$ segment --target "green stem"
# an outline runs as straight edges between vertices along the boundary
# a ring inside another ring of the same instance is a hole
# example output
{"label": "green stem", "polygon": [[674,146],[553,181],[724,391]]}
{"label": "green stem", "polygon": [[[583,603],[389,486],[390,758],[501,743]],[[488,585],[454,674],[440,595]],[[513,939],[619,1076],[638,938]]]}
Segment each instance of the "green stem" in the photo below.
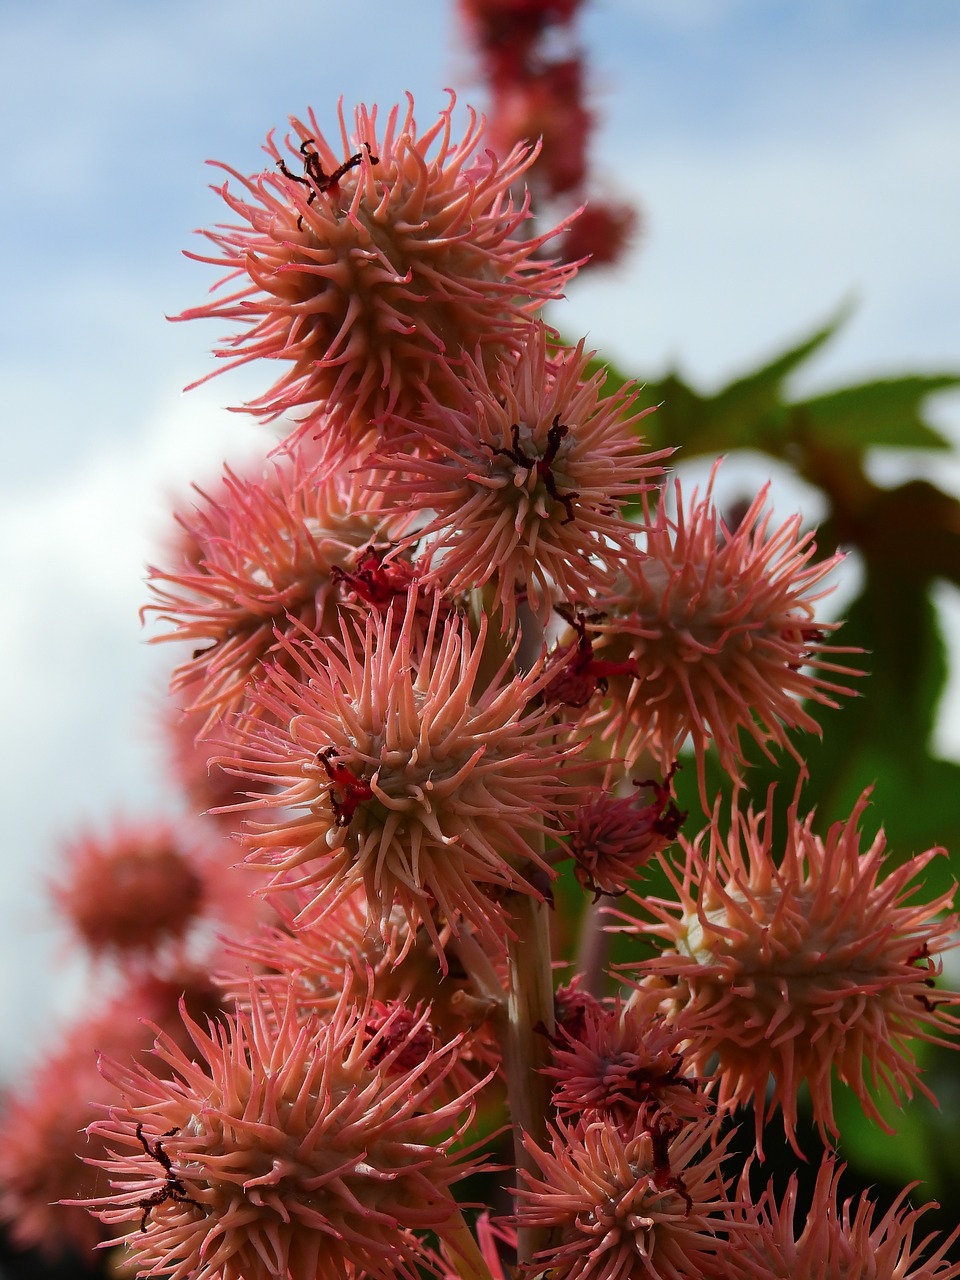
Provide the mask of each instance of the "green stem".
{"label": "green stem", "polygon": [[[547,1122],[551,1093],[549,1081],[540,1071],[550,1060],[550,1038],[554,1032],[554,997],[551,955],[549,889],[544,872],[533,863],[521,872],[535,883],[543,875],[545,892],[543,901],[528,893],[508,891],[504,903],[511,931],[507,939],[507,1000],[495,1020],[499,1029],[512,1125],[517,1181],[521,1170],[535,1173],[537,1165],[522,1143],[527,1134],[541,1147],[547,1144]],[[477,679],[478,690],[489,686],[513,651],[515,666],[518,651],[513,648],[516,632],[504,633],[502,611],[494,607],[494,594],[490,583],[471,592],[470,609],[475,637],[484,618],[488,629]],[[548,1243],[546,1229],[522,1227],[518,1231],[518,1265],[531,1261],[536,1251]],[[468,972],[472,971],[482,990],[486,978],[467,945],[462,957]],[[543,635],[532,617],[527,618],[526,648],[537,638],[536,650]],[[539,852],[542,861],[544,845],[541,838]]]}

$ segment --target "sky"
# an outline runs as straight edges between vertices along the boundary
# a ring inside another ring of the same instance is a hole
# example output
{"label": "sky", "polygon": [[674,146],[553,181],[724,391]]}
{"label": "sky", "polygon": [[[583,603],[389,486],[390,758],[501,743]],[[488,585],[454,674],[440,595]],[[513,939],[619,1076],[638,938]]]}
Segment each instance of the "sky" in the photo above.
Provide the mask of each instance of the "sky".
{"label": "sky", "polygon": [[[165,4],[0,0],[0,165],[6,189],[0,212],[5,253],[0,333],[0,548],[4,594],[0,617],[0,703],[4,720],[1,805],[7,824],[0,854],[0,1076],[21,1070],[101,979],[73,962],[44,893],[64,838],[122,815],[169,813],[173,800],[149,726],[148,708],[165,681],[167,654],[146,642],[137,612],[147,597],[143,574],[168,528],[170,499],[216,474],[222,460],[263,452],[262,429],[225,409],[262,389],[262,376],[241,370],[184,395],[181,388],[209,370],[216,325],[168,323],[166,317],[200,301],[216,276],[180,252],[197,244],[191,232],[222,217],[204,161],[213,156],[247,172],[261,168],[264,135],[310,105],[333,126],[337,98],[390,105],[410,89],[426,124],[445,102],[445,86],[483,107],[477,71],[446,0],[330,2],[165,0]],[[706,390],[747,369],[853,302],[850,322],[802,384],[805,390],[909,370],[960,370],[960,7],[952,0],[592,0],[588,0],[582,31],[600,126],[593,160],[597,188],[642,202],[647,232],[621,269],[575,282],[552,319],[634,373],[654,377],[673,365]],[[940,750],[960,759],[960,690],[954,685],[941,723]],[[960,442],[960,398],[943,396],[932,408],[935,421]],[[923,470],[922,461],[900,454],[874,473],[888,483]],[[937,479],[960,490],[960,466],[939,462]],[[943,591],[945,616],[958,627],[958,594]],[[804,496],[783,483],[784,515]]]}

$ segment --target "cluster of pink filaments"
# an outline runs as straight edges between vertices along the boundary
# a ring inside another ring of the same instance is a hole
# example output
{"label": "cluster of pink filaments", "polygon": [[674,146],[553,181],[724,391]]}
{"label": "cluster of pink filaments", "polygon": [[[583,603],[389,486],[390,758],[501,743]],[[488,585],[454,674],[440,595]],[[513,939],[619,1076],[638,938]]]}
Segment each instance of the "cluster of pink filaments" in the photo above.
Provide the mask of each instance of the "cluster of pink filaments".
{"label": "cluster of pink filaments", "polygon": [[[573,273],[542,256],[553,232],[522,239],[528,201],[516,191],[536,149],[483,150],[483,122],[471,113],[457,142],[453,100],[422,133],[409,103],[382,116],[363,107],[328,140],[313,115],[293,120],[284,148],[268,138],[266,169],[219,189],[237,223],[206,233],[226,290],[184,315],[234,322],[216,353],[230,366],[269,359],[282,373],[247,409],[264,419],[297,415],[263,469],[231,470],[180,509],[166,567],[151,568],[148,614],[185,647],[171,684],[184,720],[173,736],[189,796],[205,795],[230,861],[128,830],[110,845],[82,842],[55,896],[88,946],[138,978],[172,981],[191,947],[217,988],[203,1008],[149,1007],[157,1039],[106,1037],[97,1087],[75,1074],[97,1110],[22,1097],[0,1139],[1,1204],[27,1238],[49,1228],[38,1197],[69,1200],[64,1239],[122,1241],[130,1269],[175,1280],[414,1280],[424,1274],[456,1280],[666,1280],[783,1275],[792,1250],[884,1250],[914,1267],[912,1209],[837,1211],[834,1166],[826,1163],[816,1191],[829,1224],[794,1240],[794,1191],[754,1199],[734,1166],[733,1121],[752,1108],[759,1165],[762,1133],[776,1112],[795,1145],[802,1085],[823,1134],[836,1134],[829,1081],[835,1071],[877,1120],[876,1082],[898,1098],[924,1087],[908,1037],[946,1044],[958,1026],[958,995],[934,986],[956,923],[947,897],[917,904],[914,878],[935,852],[887,871],[882,835],[860,850],[866,797],[823,837],[795,799],[775,848],[773,791],[763,815],[735,800],[730,821],[708,791],[708,760],[741,787],[747,743],[800,760],[794,733],[818,728],[811,711],[848,691],[814,607],[835,557],[820,561],[798,518],[774,528],[764,489],[733,528],[707,495],[662,490],[669,450],[647,451],[639,432],[650,407],[634,383],[614,384],[586,344],[564,345],[540,313]],[[60,1153],[63,1123],[86,1126],[87,1175],[68,1186]],[[464,1177],[490,1190],[492,1208],[473,1227],[455,1192]],[[562,24],[578,6],[500,3],[502,23],[552,15]],[[16,1177],[32,1133],[59,1153],[51,1168]],[[572,979],[555,991],[555,972],[577,927],[581,946]],[[614,967],[606,950],[615,929],[635,945],[630,962]],[[929,1270],[888,1273],[953,1277],[943,1246]],[[678,796],[686,751],[694,760],[682,813]]]}

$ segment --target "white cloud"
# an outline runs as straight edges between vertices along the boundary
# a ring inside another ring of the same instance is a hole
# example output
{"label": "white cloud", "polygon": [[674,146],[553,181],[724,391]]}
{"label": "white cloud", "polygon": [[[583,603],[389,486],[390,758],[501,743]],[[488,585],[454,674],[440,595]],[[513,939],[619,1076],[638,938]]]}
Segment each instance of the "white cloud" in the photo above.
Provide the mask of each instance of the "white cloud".
{"label": "white cloud", "polygon": [[137,612],[147,598],[143,569],[169,519],[169,496],[185,492],[187,479],[218,474],[222,458],[262,455],[270,435],[215,407],[212,394],[174,398],[126,440],[90,456],[77,473],[8,497],[0,515],[4,607],[0,635],[0,699],[4,708],[6,829],[1,851],[0,970],[10,970],[0,988],[0,1026],[29,1027],[29,1035],[4,1038],[0,1072],[15,1068],[55,1009],[68,1010],[78,982],[76,967],[66,966],[39,881],[55,870],[58,842],[81,825],[105,823],[115,810],[127,815],[166,809],[173,798],[151,739],[150,700],[163,684],[167,664],[164,653],[146,646]]}
{"label": "white cloud", "polygon": [[836,89],[835,101],[819,101],[832,90],[810,84],[817,121],[805,133],[793,127],[771,131],[762,118],[733,137],[718,139],[709,125],[663,141],[621,112],[609,122],[610,153],[618,158],[609,186],[630,192],[645,212],[649,232],[628,266],[607,277],[586,278],[571,289],[570,312],[601,346],[608,347],[634,369],[657,370],[678,359],[693,376],[710,383],[726,378],[826,318],[847,297],[860,300],[852,320],[820,366],[820,376],[847,376],[856,368],[960,363],[960,314],[954,302],[960,271],[960,154],[953,143],[960,129],[960,92],[945,89],[943,57],[936,49],[926,64],[898,69],[900,80],[916,81],[916,93],[901,87],[894,103],[877,106],[895,70],[875,61]]}

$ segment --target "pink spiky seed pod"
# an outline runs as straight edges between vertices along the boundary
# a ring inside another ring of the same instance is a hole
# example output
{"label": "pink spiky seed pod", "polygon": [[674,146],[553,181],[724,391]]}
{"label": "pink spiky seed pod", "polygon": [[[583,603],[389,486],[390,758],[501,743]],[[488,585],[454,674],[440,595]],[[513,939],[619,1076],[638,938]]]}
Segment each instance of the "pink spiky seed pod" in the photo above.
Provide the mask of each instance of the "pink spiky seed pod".
{"label": "pink spiky seed pod", "polygon": [[247,984],[237,976],[237,965],[256,968],[259,987],[284,992],[292,985],[300,1011],[327,1014],[338,1004],[345,971],[352,973],[356,982],[369,982],[372,997],[389,1005],[401,1001],[411,1007],[421,1000],[430,1006],[430,1020],[442,1042],[459,1041],[456,1063],[447,1076],[448,1087],[461,1092],[500,1062],[500,1048],[493,1016],[501,1010],[506,975],[492,961],[480,956],[484,970],[479,983],[461,965],[457,943],[445,937],[445,954],[439,962],[434,944],[424,930],[417,930],[411,941],[409,925],[399,910],[393,912],[384,938],[369,931],[369,910],[361,892],[343,899],[313,927],[297,927],[296,917],[313,899],[309,889],[270,896],[276,923],[261,925],[259,931],[225,942],[232,965],[218,980],[233,1000],[241,1001],[248,995]]}
{"label": "pink spiky seed pod", "polygon": [[555,1019],[558,1030],[575,1039],[582,1038],[586,1033],[589,1018],[599,1017],[603,1008],[603,1002],[583,985],[583,974],[574,974],[569,983],[558,986],[555,992],[554,1001]]}
{"label": "pink spiky seed pod", "polygon": [[12,1241],[20,1248],[36,1248],[51,1259],[71,1250],[85,1255],[110,1233],[78,1205],[61,1203],[68,1198],[93,1197],[109,1192],[107,1175],[93,1163],[84,1163],[84,1157],[106,1157],[103,1141],[85,1132],[102,1107],[114,1099],[115,1091],[96,1069],[99,1053],[125,1059],[144,1056],[155,1038],[144,1023],[147,1018],[166,1027],[176,1036],[180,1021],[176,1004],[182,996],[192,1009],[213,1013],[219,1004],[210,983],[198,973],[185,968],[174,979],[160,980],[146,974],[127,984],[105,1001],[101,994],[30,1068],[15,1088],[5,1090],[0,1111],[0,1219],[8,1224]]}
{"label": "pink spiky seed pod", "polygon": [[446,924],[456,938],[465,924],[479,931],[495,949],[503,947],[507,926],[500,900],[506,890],[542,897],[537,879],[552,874],[537,845],[580,799],[575,745],[559,742],[553,709],[537,701],[546,679],[542,664],[513,677],[511,657],[495,656],[497,669],[491,672],[485,616],[474,640],[465,619],[452,614],[441,624],[436,606],[421,651],[413,643],[418,606],[417,592],[411,592],[399,627],[392,604],[385,615],[368,614],[363,630],[344,620],[340,644],[302,630],[282,642],[291,662],[266,669],[252,696],[267,715],[249,718],[236,731],[237,750],[223,760],[227,769],[277,787],[276,794],[252,799],[246,807],[258,813],[276,808],[278,817],[245,824],[250,864],[274,871],[272,890],[312,887],[312,898],[297,918],[298,928],[317,922],[356,889],[364,890],[374,931],[388,933],[394,908],[399,907],[410,925],[409,939],[423,923],[445,964],[441,930]]}
{"label": "pink spiky seed pod", "polygon": [[89,1129],[113,1152],[99,1163],[111,1175],[112,1192],[91,1199],[86,1206],[107,1224],[124,1229],[129,1262],[141,1273],[162,1273],[173,1280],[263,1280],[288,1275],[348,1280],[362,1274],[384,1280],[415,1280],[420,1263],[437,1270],[426,1233],[443,1237],[461,1221],[450,1187],[477,1165],[453,1149],[472,1117],[474,1091],[447,1101],[437,1099],[444,1069],[455,1057],[456,1043],[431,1049],[412,1065],[401,1065],[406,1041],[391,1036],[400,1016],[397,1011],[370,1035],[371,997],[354,1000],[347,980],[338,1005],[327,1019],[301,1015],[292,996],[283,1002],[253,986],[246,1008],[204,1028],[184,1016],[193,1049],[187,1054],[161,1033],[152,1052],[163,1071],[108,1062],[102,1068],[124,1098]]}
{"label": "pink spiky seed pod", "polygon": [[235,822],[217,811],[244,798],[238,790],[237,780],[212,761],[216,751],[202,733],[207,720],[207,711],[184,712],[176,704],[167,688],[156,701],[152,727],[167,762],[170,776],[191,814],[202,815],[203,826],[215,828],[217,836],[232,836]]}
{"label": "pink spiky seed pod", "polygon": [[[79,1207],[59,1204],[68,1196],[93,1196],[107,1192],[107,1177],[95,1167],[81,1164],[82,1155],[105,1156],[104,1145],[95,1137],[88,1139],[83,1131],[96,1117],[96,1103],[108,1101],[112,1091],[96,1071],[95,1048],[84,1025],[71,1031],[45,1059],[34,1063],[28,1077],[16,1089],[5,1090],[0,1118],[0,1220],[8,1226],[12,1240],[19,1249],[37,1248],[50,1259],[72,1250],[88,1254],[106,1234],[105,1229]],[[119,1051],[132,1053],[134,1046],[125,1042]],[[110,1042],[116,1047],[117,1035]]]}
{"label": "pink spiky seed pod", "polygon": [[223,268],[232,291],[178,316],[239,321],[240,331],[214,352],[231,368],[263,357],[290,366],[268,391],[245,407],[267,420],[295,410],[307,410],[301,425],[348,447],[391,414],[410,415],[426,390],[448,382],[465,349],[473,351],[479,335],[490,367],[517,345],[517,333],[546,300],[558,297],[576,266],[558,266],[538,255],[555,230],[526,240],[516,234],[529,215],[526,201],[516,207],[510,194],[536,157],[537,147],[516,146],[502,162],[481,147],[485,123],[472,112],[459,143],[452,138],[455,95],[450,102],[427,132],[418,135],[411,96],[404,113],[394,106],[380,133],[377,108],[358,107],[351,141],[340,101],[338,144],[327,142],[311,109],[305,122],[292,116],[286,160],[270,134],[265,148],[273,167],[249,179],[222,165],[243,191],[239,195],[226,183],[217,191],[241,223],[203,232],[216,248],[214,255],[187,255]]}
{"label": "pink spiky seed pod", "polygon": [[520,64],[511,50],[500,50],[489,59],[493,92],[490,116],[493,144],[498,151],[525,141],[541,140],[541,150],[529,180],[539,198],[572,197],[582,192],[587,177],[590,139],[595,121],[593,113],[587,103],[583,58],[578,54],[554,59],[534,58]]}
{"label": "pink spiky seed pod", "polygon": [[626,1005],[619,1001],[587,1008],[575,1035],[561,1024],[554,1039],[550,1065],[542,1070],[554,1082],[552,1100],[557,1113],[567,1121],[598,1116],[610,1119],[627,1129],[633,1128],[642,1112],[648,1119],[661,1110],[671,1117],[695,1118],[705,1115],[711,1107],[698,1079],[686,1070],[682,1050],[684,1032],[670,1024],[658,1010],[659,996],[652,999],[635,998]]}
{"label": "pink spiky seed pod", "polygon": [[640,934],[662,937],[670,949],[632,971],[641,980],[653,980],[689,1039],[688,1060],[699,1071],[715,1060],[719,1107],[754,1106],[759,1151],[763,1124],[780,1108],[787,1137],[796,1147],[797,1093],[803,1081],[808,1085],[814,1120],[824,1138],[837,1132],[832,1103],[831,1072],[852,1089],[868,1117],[889,1132],[873,1095],[879,1090],[898,1100],[918,1090],[930,1097],[910,1046],[911,1039],[956,1047],[960,994],[935,987],[939,953],[956,945],[957,917],[951,913],[952,889],[929,902],[915,902],[922,870],[944,850],[934,848],[897,866],[889,866],[882,829],[864,851],[859,827],[870,795],[864,791],[848,819],[833,823],[823,838],[813,830],[814,813],[800,818],[796,797],[788,809],[786,843],[774,850],[773,789],[764,812],[733,810],[728,835],[722,833],[719,812],[695,841],[680,840],[685,860],[679,873],[663,862],[677,900],[636,899],[655,920],[633,925]]}
{"label": "pink spiky seed pod", "polygon": [[204,863],[196,847],[192,846],[173,825],[166,822],[117,822],[112,830],[102,834],[82,833],[64,846],[64,865],[50,884],[51,896],[80,941],[95,957],[112,956],[138,962],[153,961],[160,952],[180,943],[201,912],[205,904]]}
{"label": "pink spiky seed pod", "polygon": [[643,217],[637,207],[627,202],[592,196],[578,216],[566,230],[560,243],[561,253],[566,260],[580,262],[580,270],[613,266],[622,261],[630,250],[642,237],[644,229]]}
{"label": "pink spiky seed pod", "polygon": [[671,795],[673,768],[664,781],[636,780],[632,785],[640,791],[624,797],[603,789],[577,810],[568,830],[567,845],[575,863],[574,873],[581,886],[594,892],[595,896],[622,894],[653,857],[675,842],[687,815],[680,811]]}
{"label": "pink spiky seed pod", "polygon": [[[242,478],[226,467],[219,494],[214,498],[197,489],[199,501],[193,510],[176,516],[185,536],[181,562],[170,569],[150,568],[149,579],[156,600],[143,609],[171,627],[155,641],[184,641],[194,646],[192,655],[174,670],[171,689],[187,697],[187,712],[203,716],[198,728],[203,737],[232,710],[252,711],[246,693],[265,662],[278,661],[282,651],[278,636],[300,621],[319,633],[338,632],[338,611],[345,602],[357,602],[359,588],[370,586],[363,602],[375,608],[385,605],[370,593],[379,580],[374,570],[402,523],[384,510],[381,497],[364,491],[356,482],[317,468],[313,463],[284,457],[269,468],[264,478]],[[402,559],[393,563],[383,590],[392,587],[405,596],[413,571]]]}
{"label": "pink spiky seed pod", "polygon": [[713,1118],[686,1124],[670,1124],[655,1114],[626,1132],[610,1118],[592,1119],[577,1127],[562,1122],[550,1128],[550,1148],[542,1148],[528,1135],[523,1143],[538,1167],[536,1175],[522,1170],[517,1219],[519,1227],[548,1229],[553,1242],[537,1254],[529,1273],[547,1273],[556,1280],[678,1280],[683,1276],[724,1275],[723,1261],[734,1244],[728,1237],[748,1234],[746,1224],[730,1222],[730,1206],[721,1169],[729,1139],[717,1142]]}
{"label": "pink spiky seed pod", "polygon": [[814,605],[830,588],[816,590],[842,558],[839,553],[816,563],[812,534],[802,532],[799,514],[771,532],[772,512],[765,509],[769,485],[762,488],[735,529],[727,526],[711,502],[715,468],[705,497],[685,503],[678,480],[676,484],[677,515],[671,516],[663,500],[646,526],[645,548],[626,560],[618,584],[599,606],[606,612],[588,621],[598,658],[636,663],[636,678],[612,678],[613,711],[608,730],[629,761],[648,750],[666,771],[687,742],[695,753],[702,804],[708,810],[703,758],[712,743],[723,772],[738,779],[743,759],[741,737],[751,738],[769,757],[771,743],[800,758],[787,731],[819,732],[818,724],[803,702],[835,707],[835,696],[853,692],[828,676],[861,674],[834,662],[832,655],[854,652],[827,645],[824,638],[840,624],[815,622]]}
{"label": "pink spiky seed pod", "polygon": [[631,383],[603,396],[606,371],[595,366],[593,351],[552,346],[545,325],[536,323],[526,328],[521,349],[488,374],[477,359],[465,357],[462,377],[440,398],[428,392],[422,414],[392,450],[381,450],[372,461],[387,474],[368,483],[382,489],[392,505],[433,515],[400,543],[423,544],[428,580],[446,594],[486,586],[508,629],[514,625],[518,601],[523,600],[544,625],[557,599],[586,599],[611,585],[624,548],[634,546],[638,527],[620,511],[654,486],[671,451],[644,452],[636,426],[652,409],[638,407],[639,390]]}
{"label": "pink spiky seed pod", "polygon": [[464,19],[489,32],[489,38],[496,43],[505,43],[516,36],[518,26],[527,26],[539,31],[555,24],[570,24],[583,0],[460,0],[459,5]]}
{"label": "pink spiky seed pod", "polygon": [[756,1223],[756,1229],[748,1234],[744,1242],[742,1261],[751,1275],[806,1280],[831,1280],[835,1277],[860,1277],[864,1280],[952,1280],[960,1274],[960,1263],[951,1263],[947,1252],[960,1235],[960,1226],[944,1238],[929,1234],[915,1241],[919,1221],[928,1210],[938,1207],[934,1201],[915,1207],[907,1201],[916,1184],[906,1187],[882,1215],[866,1193],[862,1193],[855,1205],[852,1196],[841,1203],[839,1183],[845,1167],[830,1154],[821,1161],[808,1209],[798,1213],[798,1191],[796,1175],[792,1175],[779,1205],[771,1183],[756,1207],[745,1204],[739,1215]]}

